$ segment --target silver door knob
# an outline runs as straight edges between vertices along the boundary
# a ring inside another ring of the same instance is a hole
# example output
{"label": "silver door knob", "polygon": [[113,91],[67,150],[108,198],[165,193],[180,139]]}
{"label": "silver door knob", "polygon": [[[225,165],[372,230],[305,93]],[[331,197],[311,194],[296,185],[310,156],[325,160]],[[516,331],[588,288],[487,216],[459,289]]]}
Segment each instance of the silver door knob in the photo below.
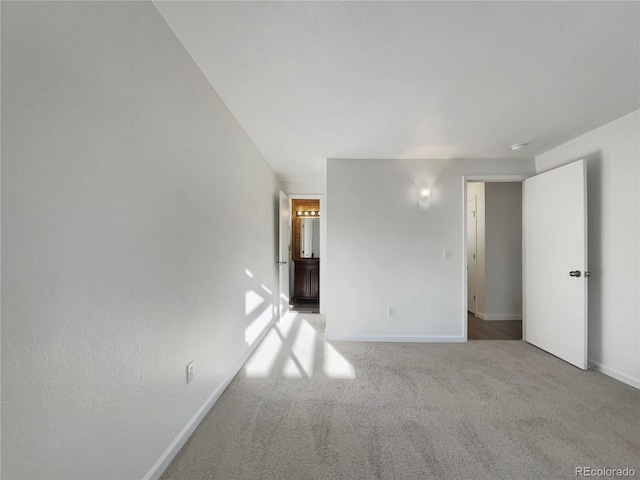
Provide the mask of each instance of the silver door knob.
{"label": "silver door knob", "polygon": [[570,271],[569,274],[572,277],[580,277],[581,275],[581,271],[577,270],[573,271]]}

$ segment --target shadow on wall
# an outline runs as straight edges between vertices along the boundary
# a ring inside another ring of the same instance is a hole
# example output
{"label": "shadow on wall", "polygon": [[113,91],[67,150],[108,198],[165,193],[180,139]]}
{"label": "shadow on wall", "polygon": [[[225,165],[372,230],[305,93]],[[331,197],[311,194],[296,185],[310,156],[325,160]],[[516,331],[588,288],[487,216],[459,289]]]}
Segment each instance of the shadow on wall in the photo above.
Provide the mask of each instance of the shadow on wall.
{"label": "shadow on wall", "polygon": [[246,376],[250,378],[295,378],[300,379],[323,376],[333,379],[356,379],[355,368],[330,343],[324,340],[324,322],[317,317],[302,315],[295,312],[289,312],[274,325],[245,365]]}

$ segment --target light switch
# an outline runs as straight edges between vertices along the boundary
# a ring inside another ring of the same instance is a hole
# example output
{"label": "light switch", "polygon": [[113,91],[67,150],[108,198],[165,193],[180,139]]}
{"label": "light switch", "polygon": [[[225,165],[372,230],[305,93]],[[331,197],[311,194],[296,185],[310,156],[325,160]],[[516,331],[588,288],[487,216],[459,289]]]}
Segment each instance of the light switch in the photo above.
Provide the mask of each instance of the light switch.
{"label": "light switch", "polygon": [[442,251],[443,255],[443,259],[445,260],[447,260],[451,259],[451,251],[446,249]]}

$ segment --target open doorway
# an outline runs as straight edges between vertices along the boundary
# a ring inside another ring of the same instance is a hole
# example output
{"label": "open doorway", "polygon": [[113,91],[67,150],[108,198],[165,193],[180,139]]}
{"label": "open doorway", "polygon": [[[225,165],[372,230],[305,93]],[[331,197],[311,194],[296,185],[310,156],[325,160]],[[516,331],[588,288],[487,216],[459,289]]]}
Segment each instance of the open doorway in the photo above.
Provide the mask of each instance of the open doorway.
{"label": "open doorway", "polygon": [[522,340],[522,182],[496,182],[468,181],[466,185],[466,246],[467,268],[467,340]]}
{"label": "open doorway", "polygon": [[319,313],[320,299],[320,260],[323,253],[321,249],[321,224],[320,199],[294,198],[291,201],[291,244],[290,288],[290,303],[293,310],[306,313]]}

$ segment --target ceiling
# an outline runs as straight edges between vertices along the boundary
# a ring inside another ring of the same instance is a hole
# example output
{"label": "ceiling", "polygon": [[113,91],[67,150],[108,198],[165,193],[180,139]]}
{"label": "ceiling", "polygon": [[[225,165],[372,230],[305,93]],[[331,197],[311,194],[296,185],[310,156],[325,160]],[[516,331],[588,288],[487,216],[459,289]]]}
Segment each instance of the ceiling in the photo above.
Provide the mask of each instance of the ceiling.
{"label": "ceiling", "polygon": [[[275,172],[286,180],[319,180],[325,176],[327,158],[454,158],[532,157],[592,129],[640,108],[640,2],[218,2],[156,1],[156,7]],[[508,147],[515,142],[530,142],[530,146],[516,153]]]}

